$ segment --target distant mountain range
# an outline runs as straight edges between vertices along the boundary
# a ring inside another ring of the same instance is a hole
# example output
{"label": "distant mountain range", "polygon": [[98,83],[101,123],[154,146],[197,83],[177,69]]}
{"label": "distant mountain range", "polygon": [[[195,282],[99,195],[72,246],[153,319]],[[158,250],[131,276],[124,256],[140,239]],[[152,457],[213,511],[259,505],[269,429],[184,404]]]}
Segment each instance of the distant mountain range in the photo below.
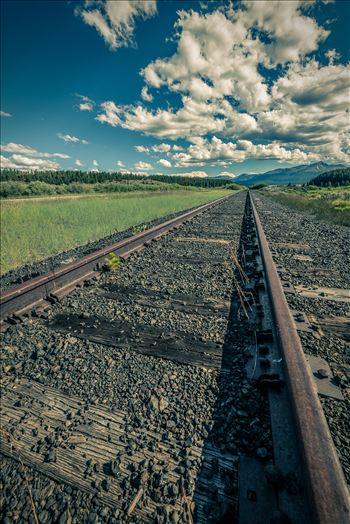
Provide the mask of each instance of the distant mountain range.
{"label": "distant mountain range", "polygon": [[230,178],[234,183],[251,186],[257,183],[263,183],[273,185],[299,184],[303,184],[308,182],[318,175],[328,171],[349,167],[343,164],[329,164],[321,161],[308,165],[301,165],[289,168],[283,168],[277,169],[261,174],[244,174],[240,175],[234,179]]}

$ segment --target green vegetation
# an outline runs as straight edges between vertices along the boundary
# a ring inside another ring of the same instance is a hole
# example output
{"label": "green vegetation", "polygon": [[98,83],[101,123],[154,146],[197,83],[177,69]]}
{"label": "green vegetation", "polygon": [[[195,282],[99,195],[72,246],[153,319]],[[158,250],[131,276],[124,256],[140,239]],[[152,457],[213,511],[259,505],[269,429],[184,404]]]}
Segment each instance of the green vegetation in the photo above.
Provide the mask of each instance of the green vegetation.
{"label": "green vegetation", "polygon": [[[123,182],[110,182],[90,184],[74,182],[67,184],[50,184],[40,181],[25,182],[13,181],[6,181],[1,183],[0,188],[0,198],[10,198],[40,196],[48,195],[47,196],[71,194],[109,193],[122,193],[140,191],[171,191],[183,189],[179,184],[167,184],[151,180],[136,180],[134,181],[126,180]],[[187,190],[196,190],[196,187],[188,187]]]}
{"label": "green vegetation", "polygon": [[266,187],[268,187],[268,185],[264,183],[257,183],[255,184],[249,188],[253,190],[255,189],[256,190],[262,189]]}
{"label": "green vegetation", "polygon": [[345,186],[350,185],[350,168],[345,168],[343,169],[337,169],[332,171],[328,171],[319,175],[310,181],[308,185],[318,186],[323,187],[334,187]]}
{"label": "green vegetation", "polygon": [[308,186],[280,187],[274,186],[264,190],[265,194],[284,205],[303,211],[311,213],[318,219],[344,226],[350,226],[350,186],[334,187],[325,187],[323,188],[312,185]]}
{"label": "green vegetation", "polygon": [[106,269],[110,271],[114,271],[118,269],[120,267],[121,263],[121,259],[116,254],[112,252],[105,258]]}
{"label": "green vegetation", "polygon": [[40,260],[46,257],[88,242],[160,217],[216,199],[229,194],[227,190],[183,190],[174,192],[134,193],[99,195],[46,198],[38,200],[29,199],[20,201],[3,201],[1,208],[2,241],[1,260],[1,274],[31,261]]}
{"label": "green vegetation", "polygon": [[233,190],[242,188],[229,180],[207,178],[172,176],[140,176],[129,174],[102,172],[58,171],[37,172],[25,173],[14,170],[4,169],[1,173],[0,197],[5,198],[29,196],[69,194],[101,192],[161,191],[171,191],[185,187],[190,189],[197,188],[225,188]]}

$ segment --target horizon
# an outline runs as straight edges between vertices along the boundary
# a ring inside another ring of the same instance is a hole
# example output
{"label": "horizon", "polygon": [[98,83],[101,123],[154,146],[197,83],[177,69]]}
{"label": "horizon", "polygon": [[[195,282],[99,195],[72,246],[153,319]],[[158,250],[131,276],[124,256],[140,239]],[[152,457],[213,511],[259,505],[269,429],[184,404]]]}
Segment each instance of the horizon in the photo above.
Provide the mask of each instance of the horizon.
{"label": "horizon", "polygon": [[1,167],[28,170],[83,170],[133,172],[146,175],[219,176],[259,175],[268,171],[323,161],[329,164],[349,164],[348,111],[349,53],[342,35],[350,18],[348,2],[278,2],[237,2],[151,1],[147,2],[47,2],[14,0],[1,3],[2,44]]}

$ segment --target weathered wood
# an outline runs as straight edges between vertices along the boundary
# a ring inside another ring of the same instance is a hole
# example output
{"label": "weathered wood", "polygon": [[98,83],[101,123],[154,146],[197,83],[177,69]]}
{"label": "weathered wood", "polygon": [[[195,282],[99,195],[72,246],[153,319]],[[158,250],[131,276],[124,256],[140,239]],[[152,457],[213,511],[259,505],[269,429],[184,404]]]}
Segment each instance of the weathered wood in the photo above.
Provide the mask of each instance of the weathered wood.
{"label": "weathered wood", "polygon": [[113,321],[99,317],[83,319],[77,314],[59,314],[47,325],[54,330],[71,334],[79,338],[105,345],[120,348],[125,348],[146,355],[163,358],[186,364],[215,369],[221,369],[223,348],[214,342],[202,342],[185,333],[178,332],[176,333],[166,332],[159,328],[146,325],[133,325],[128,322],[119,320]]}
{"label": "weathered wood", "polygon": [[173,239],[178,242],[202,243],[207,244],[213,243],[216,244],[230,244],[231,242],[230,240],[219,238],[214,238],[194,237],[177,237]]}
{"label": "weathered wood", "polygon": [[[2,453],[18,461],[17,449],[23,462],[56,481],[66,483],[90,494],[96,494],[95,482],[102,486],[99,497],[102,503],[111,507],[122,508],[130,508],[134,501],[133,514],[138,522],[154,522],[153,513],[157,506],[150,497],[145,498],[147,506],[138,500],[135,505],[136,489],[131,489],[126,501],[123,497],[122,483],[129,484],[132,464],[137,468],[144,459],[152,460],[156,464],[161,462],[167,465],[167,477],[170,483],[178,483],[181,475],[175,470],[178,465],[177,458],[182,448],[174,439],[165,442],[161,436],[150,430],[131,431],[127,423],[127,414],[120,410],[112,410],[101,404],[89,405],[81,398],[67,395],[56,389],[25,379],[21,379],[6,386],[2,391],[1,416],[1,432],[0,449]],[[200,461],[192,473],[197,476],[200,467],[210,471],[214,459],[218,462],[221,469],[232,471],[238,458],[227,453],[222,453],[210,444],[204,446],[200,442],[190,448],[191,455]],[[212,474],[207,484],[217,488],[220,496],[233,503],[232,497],[225,492],[225,483],[219,474]],[[138,443],[156,443],[156,450],[152,451],[146,446],[138,449],[131,455],[127,453],[128,440],[131,436]],[[87,472],[87,461],[101,466],[99,471],[93,471],[92,475]],[[118,476],[113,475],[110,466],[111,461],[115,461],[117,456]],[[47,461],[47,454],[50,449],[55,449],[55,461]],[[175,506],[181,513],[183,506],[179,496]],[[102,487],[107,479],[109,486],[108,491]],[[206,505],[211,497],[206,497]]]}
{"label": "weathered wood", "polygon": [[139,288],[114,285],[110,285],[105,287],[106,291],[102,294],[110,300],[131,301],[132,303],[154,308],[169,309],[184,312],[187,314],[198,314],[206,316],[211,316],[216,315],[228,317],[230,310],[230,302],[211,299],[207,298],[203,299],[194,295],[178,294],[166,295],[162,292],[143,288]]}
{"label": "weathered wood", "polygon": [[300,285],[295,285],[294,287],[297,292],[302,296],[309,298],[315,298],[340,302],[350,303],[350,290],[346,289],[320,287],[313,289],[308,289],[307,287]]}
{"label": "weathered wood", "polygon": [[313,324],[320,328],[324,332],[331,333],[345,340],[350,341],[350,316],[344,317],[323,316],[319,316],[308,314],[309,321]]}
{"label": "weathered wood", "polygon": [[302,243],[296,243],[278,242],[270,242],[271,246],[277,248],[287,249],[296,250],[303,250],[307,251],[311,250],[311,249],[310,245]]}
{"label": "weathered wood", "polygon": [[339,272],[332,269],[316,268],[304,268],[300,270],[293,270],[295,269],[288,271],[293,275],[298,276],[302,276],[308,274],[310,274],[316,276],[330,276],[335,277],[339,276]]}

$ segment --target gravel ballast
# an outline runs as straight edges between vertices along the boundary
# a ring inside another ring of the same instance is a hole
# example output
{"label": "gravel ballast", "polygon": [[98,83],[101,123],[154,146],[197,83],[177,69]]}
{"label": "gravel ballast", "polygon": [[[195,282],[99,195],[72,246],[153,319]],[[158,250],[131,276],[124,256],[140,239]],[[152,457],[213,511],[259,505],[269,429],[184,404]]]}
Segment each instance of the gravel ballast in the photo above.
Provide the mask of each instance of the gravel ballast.
{"label": "gravel ballast", "polygon": [[[223,516],[233,515],[236,510],[238,461],[240,452],[257,458],[263,453],[264,461],[272,457],[272,446],[267,401],[255,386],[246,379],[245,367],[254,335],[239,311],[239,301],[232,283],[234,265],[228,249],[230,244],[235,252],[238,246],[246,193],[240,193],[148,247],[143,252],[128,259],[117,272],[103,273],[99,280],[75,291],[47,311],[48,321],[41,319],[10,327],[4,336],[3,369],[5,389],[25,378],[56,389],[68,395],[82,398],[89,406],[102,405],[112,410],[123,410],[128,429],[128,445],[132,453],[142,451],[142,431],[150,431],[159,436],[147,444],[156,450],[159,441],[182,448],[186,458],[177,456],[179,483],[169,487],[166,468],[160,477],[152,473],[152,464],[146,465],[147,475],[146,495],[140,505],[146,504],[148,499],[157,506],[153,522],[187,522],[184,506],[178,508],[179,490],[184,486],[189,500],[195,500],[190,509],[201,522],[216,522]],[[172,334],[198,341],[212,343],[223,349],[223,357],[230,362],[220,371],[140,354],[127,348],[120,349],[78,338],[74,333],[63,334],[50,330],[49,323],[57,314],[79,314],[82,320],[100,316],[110,321],[123,320],[136,327],[141,324],[162,330],[166,336]],[[132,481],[136,473],[130,472],[129,483],[120,482],[122,509],[115,512],[99,501],[98,489],[95,497],[65,484],[50,480],[41,473],[26,467],[28,477],[35,495],[34,502],[41,514],[40,522],[138,522],[136,514],[128,517],[125,511],[138,490]],[[179,294],[195,296],[199,300],[227,301],[232,305],[230,315],[205,315],[192,309],[188,312],[161,308],[157,297],[144,304],[133,298],[107,299],[104,292],[114,286],[138,287],[157,292],[161,300]],[[34,522],[25,488],[20,465],[6,456],[2,470],[4,520],[20,522]],[[225,485],[225,494],[207,490],[206,448],[214,447],[220,460],[210,466]],[[199,458],[193,457],[189,451],[192,445],[202,451]],[[220,465],[222,456],[232,465],[228,469]],[[51,458],[55,461],[56,447],[53,443]],[[108,477],[106,481],[118,483],[118,479]]]}

